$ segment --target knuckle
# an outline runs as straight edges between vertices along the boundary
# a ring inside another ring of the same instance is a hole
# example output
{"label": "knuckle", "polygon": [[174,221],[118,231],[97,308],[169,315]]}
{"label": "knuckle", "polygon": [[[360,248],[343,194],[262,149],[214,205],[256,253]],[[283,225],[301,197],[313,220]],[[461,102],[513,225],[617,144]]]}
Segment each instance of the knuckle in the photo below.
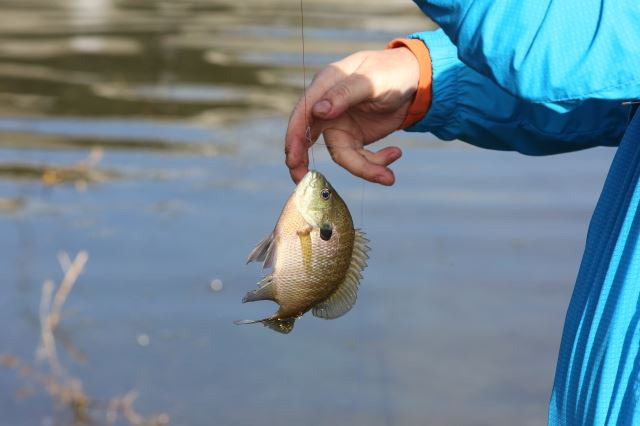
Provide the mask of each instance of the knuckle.
{"label": "knuckle", "polygon": [[287,154],[286,158],[285,159],[285,163],[288,168],[292,169],[298,166],[299,164],[299,160],[295,158],[294,159],[292,155]]}
{"label": "knuckle", "polygon": [[334,162],[347,169],[350,169],[346,156],[344,155],[344,151],[341,149],[335,149],[335,148],[330,151],[330,154]]}
{"label": "knuckle", "polygon": [[340,82],[333,87],[329,95],[333,101],[342,102],[350,97],[351,93],[350,87],[344,82]]}
{"label": "knuckle", "polygon": [[335,63],[333,63],[328,65],[316,72],[314,74],[312,78],[311,83],[312,85],[320,81],[324,78],[326,78],[330,76],[333,71],[336,67]]}
{"label": "knuckle", "polygon": [[353,58],[354,60],[361,61],[368,57],[371,53],[371,51],[369,50],[360,50],[362,51],[358,51],[351,55],[350,58]]}
{"label": "knuckle", "polygon": [[333,161],[337,163],[340,163],[341,155],[338,149],[327,143],[326,147]]}

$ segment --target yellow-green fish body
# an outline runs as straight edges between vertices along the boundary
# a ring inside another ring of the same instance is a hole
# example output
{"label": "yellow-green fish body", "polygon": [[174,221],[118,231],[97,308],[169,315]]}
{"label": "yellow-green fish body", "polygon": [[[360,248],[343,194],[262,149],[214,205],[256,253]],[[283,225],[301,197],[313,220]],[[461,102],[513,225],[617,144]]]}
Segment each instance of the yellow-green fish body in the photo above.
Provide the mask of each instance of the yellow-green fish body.
{"label": "yellow-green fish body", "polygon": [[314,316],[327,319],[337,318],[349,311],[356,301],[358,285],[362,270],[366,267],[367,252],[366,239],[361,231],[354,229],[351,215],[345,203],[321,173],[311,170],[301,181],[285,205],[273,232],[258,244],[249,256],[248,261],[264,261],[264,267],[273,267],[273,272],[260,282],[257,289],[247,294],[242,301],[273,300],[281,306],[272,317],[257,321],[241,321],[237,323],[249,323],[260,322],[277,331],[284,333],[290,332],[296,318],[311,310]]}

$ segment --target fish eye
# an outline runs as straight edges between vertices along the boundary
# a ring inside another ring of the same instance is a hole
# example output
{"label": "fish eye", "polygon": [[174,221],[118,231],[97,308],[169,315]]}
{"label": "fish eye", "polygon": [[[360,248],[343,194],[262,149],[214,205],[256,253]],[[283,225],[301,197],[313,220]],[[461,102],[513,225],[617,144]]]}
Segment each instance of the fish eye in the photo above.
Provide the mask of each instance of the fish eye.
{"label": "fish eye", "polygon": [[323,188],[320,192],[322,199],[327,200],[329,199],[331,195],[331,191],[327,188]]}

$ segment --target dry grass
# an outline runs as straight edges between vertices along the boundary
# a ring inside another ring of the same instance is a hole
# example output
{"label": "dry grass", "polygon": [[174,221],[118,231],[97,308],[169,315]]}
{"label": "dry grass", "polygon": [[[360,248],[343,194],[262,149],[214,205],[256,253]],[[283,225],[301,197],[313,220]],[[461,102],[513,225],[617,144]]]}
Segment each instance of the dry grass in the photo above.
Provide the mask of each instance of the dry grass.
{"label": "dry grass", "polygon": [[[74,377],[60,361],[57,350],[56,339],[56,331],[60,323],[64,305],[86,265],[89,257],[86,251],[80,251],[73,260],[65,253],[59,254],[59,261],[64,273],[63,279],[57,288],[52,280],[45,281],[42,287],[40,306],[40,342],[37,349],[37,364],[33,366],[11,354],[0,354],[0,365],[17,371],[29,383],[22,389],[30,389],[34,385],[43,389],[50,395],[56,405],[69,411],[72,416],[71,425],[113,425],[121,419],[131,425],[140,426],[163,426],[169,423],[168,415],[162,414],[146,418],[136,411],[134,404],[138,396],[137,391],[131,391],[123,395],[114,397],[106,401],[93,398],[85,391],[81,379]],[[30,395],[31,391],[22,393]]]}
{"label": "dry grass", "polygon": [[93,148],[85,159],[73,164],[58,166],[52,165],[13,163],[6,163],[0,164],[0,176],[5,176],[16,179],[37,180],[46,186],[54,186],[68,184],[74,185],[79,190],[84,190],[90,184],[100,183],[116,179],[121,176],[117,172],[98,168],[98,165],[102,158],[104,151],[100,148]]}
{"label": "dry grass", "polygon": [[6,198],[0,197],[0,213],[4,213],[11,214],[15,213],[25,207],[26,201],[22,198]]}

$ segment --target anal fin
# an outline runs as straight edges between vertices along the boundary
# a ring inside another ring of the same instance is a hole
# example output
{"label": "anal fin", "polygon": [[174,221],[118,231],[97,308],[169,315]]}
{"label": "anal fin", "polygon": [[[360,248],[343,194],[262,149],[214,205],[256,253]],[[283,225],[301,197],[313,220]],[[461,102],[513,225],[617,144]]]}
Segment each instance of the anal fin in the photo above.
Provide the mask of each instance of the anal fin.
{"label": "anal fin", "polygon": [[243,304],[244,303],[262,300],[270,300],[275,301],[275,296],[273,288],[272,276],[268,275],[258,283],[258,288],[252,291],[248,292],[242,300]]}
{"label": "anal fin", "polygon": [[289,334],[293,329],[295,321],[295,318],[287,318],[285,319],[268,319],[263,321],[263,325],[273,330],[283,334]]}

